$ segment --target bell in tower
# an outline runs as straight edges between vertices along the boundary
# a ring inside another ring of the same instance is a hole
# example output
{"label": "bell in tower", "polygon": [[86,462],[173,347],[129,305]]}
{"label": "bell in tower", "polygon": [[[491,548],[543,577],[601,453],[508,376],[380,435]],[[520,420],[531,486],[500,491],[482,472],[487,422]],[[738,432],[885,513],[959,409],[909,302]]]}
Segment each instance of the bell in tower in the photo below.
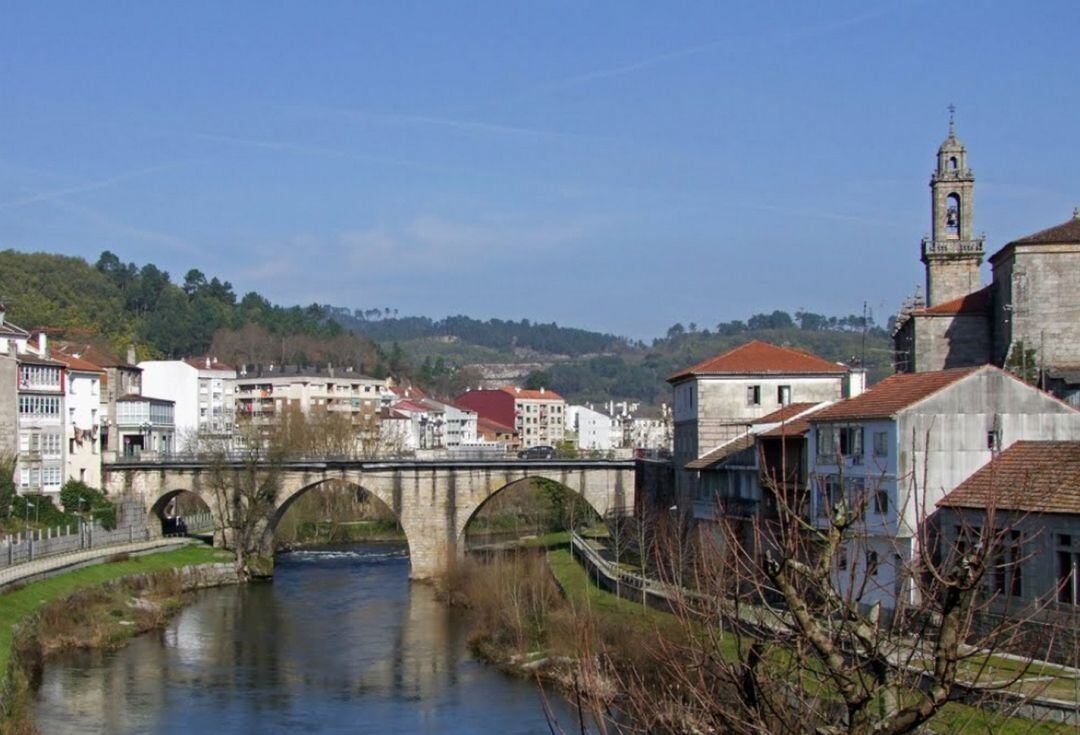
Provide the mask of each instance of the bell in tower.
{"label": "bell in tower", "polygon": [[981,287],[979,269],[983,259],[983,238],[973,235],[973,200],[974,176],[967,164],[965,147],[955,134],[955,107],[950,105],[948,136],[938,149],[936,168],[930,179],[932,219],[931,236],[922,241],[922,260],[926,266],[926,290],[928,307],[964,297]]}

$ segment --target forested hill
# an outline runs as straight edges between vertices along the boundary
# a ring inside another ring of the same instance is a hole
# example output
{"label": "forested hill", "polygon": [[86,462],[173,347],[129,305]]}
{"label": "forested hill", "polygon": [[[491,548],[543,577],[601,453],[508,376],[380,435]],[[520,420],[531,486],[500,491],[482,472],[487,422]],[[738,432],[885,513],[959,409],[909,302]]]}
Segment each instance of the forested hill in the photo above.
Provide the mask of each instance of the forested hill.
{"label": "forested hill", "polygon": [[626,355],[609,355],[556,363],[529,376],[526,382],[529,387],[547,386],[578,402],[604,402],[613,398],[633,400],[654,406],[671,400],[666,378],[677,371],[754,339],[811,352],[833,361],[848,364],[864,364],[871,383],[893,373],[891,343],[887,329],[873,324],[871,319],[855,316],[837,318],[801,311],[794,318],[785,311],[755,315],[746,321],[732,321],[719,324],[713,329],[701,329],[694,325],[674,324],[664,337],[655,339],[649,347],[639,347]]}
{"label": "forested hill", "polygon": [[462,315],[452,316],[437,320],[418,316],[396,317],[396,310],[338,308],[329,305],[324,307],[331,318],[357,333],[381,343],[402,342],[427,339],[458,340],[469,344],[494,350],[515,350],[574,357],[592,354],[624,352],[631,348],[626,339],[613,335],[547,323],[493,319],[483,321]]}
{"label": "forested hill", "polygon": [[354,335],[326,316],[323,306],[280,307],[253,291],[238,299],[230,283],[192,269],[177,283],[166,272],[151,264],[124,263],[108,250],[92,265],[80,258],[42,253],[23,253],[8,249],[0,252],[0,300],[6,304],[8,320],[27,329],[47,329],[54,335],[91,342],[121,354],[129,344],[136,343],[140,359],[155,357],[182,357],[212,353],[225,362],[265,361],[314,362],[332,361],[363,366],[371,373],[402,369],[403,365],[390,365],[391,357],[384,356],[374,343]]}
{"label": "forested hill", "polygon": [[378,378],[389,374],[413,379],[443,395],[452,395],[511,364],[499,381],[513,380],[556,390],[572,402],[638,401],[655,407],[671,398],[664,378],[680,369],[753,339],[804,349],[840,363],[865,362],[872,381],[892,372],[888,330],[861,316],[832,317],[809,312],[756,314],[745,321],[726,321],[709,328],[677,324],[649,344],[602,333],[552,324],[455,316],[436,320],[426,317],[400,317],[391,309],[354,310],[322,305],[281,307],[253,292],[238,298],[230,283],[192,269],[177,281],[152,264],[125,263],[106,250],[93,265],[76,257],[0,250],[0,296],[11,322],[30,329],[48,328],[53,335],[96,343],[121,355],[132,342],[137,345],[140,359],[212,354],[227,363],[256,362],[327,363],[355,365]]}

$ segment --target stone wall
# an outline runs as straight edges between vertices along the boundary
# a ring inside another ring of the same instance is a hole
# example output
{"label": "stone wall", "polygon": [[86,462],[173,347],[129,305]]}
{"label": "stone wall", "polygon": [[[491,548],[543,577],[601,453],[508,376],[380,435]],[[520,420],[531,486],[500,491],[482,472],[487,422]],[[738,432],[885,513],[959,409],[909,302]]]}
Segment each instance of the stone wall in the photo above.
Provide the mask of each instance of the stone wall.
{"label": "stone wall", "polygon": [[998,342],[998,350],[1006,350],[1011,342],[1022,341],[1039,352],[1040,361],[1047,366],[1080,365],[1080,245],[1012,246],[1012,263],[995,262],[995,281],[999,286],[1009,288],[1005,295],[1011,295],[1011,311],[1001,317],[1003,333]]}
{"label": "stone wall", "polygon": [[991,356],[991,322],[988,314],[971,314],[937,315],[913,315],[911,322],[914,350],[913,360],[915,372],[932,371],[956,367],[975,366],[989,363]]}

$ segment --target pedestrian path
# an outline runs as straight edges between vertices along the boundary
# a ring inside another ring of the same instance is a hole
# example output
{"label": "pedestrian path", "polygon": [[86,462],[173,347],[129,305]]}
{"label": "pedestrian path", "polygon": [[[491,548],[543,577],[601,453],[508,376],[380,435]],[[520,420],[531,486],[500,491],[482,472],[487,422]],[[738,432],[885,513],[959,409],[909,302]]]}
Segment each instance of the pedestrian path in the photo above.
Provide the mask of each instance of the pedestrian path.
{"label": "pedestrian path", "polygon": [[68,568],[94,562],[118,554],[129,554],[178,548],[191,543],[189,539],[182,537],[167,537],[142,542],[124,543],[47,557],[16,565],[0,570],[0,591],[15,583]]}

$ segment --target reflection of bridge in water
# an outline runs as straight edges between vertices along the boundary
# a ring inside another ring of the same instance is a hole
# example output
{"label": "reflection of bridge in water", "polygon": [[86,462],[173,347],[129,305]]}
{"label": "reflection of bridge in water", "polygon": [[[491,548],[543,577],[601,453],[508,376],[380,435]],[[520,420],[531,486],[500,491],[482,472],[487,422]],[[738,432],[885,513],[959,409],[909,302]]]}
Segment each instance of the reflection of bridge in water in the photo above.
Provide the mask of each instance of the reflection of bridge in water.
{"label": "reflection of bridge in water", "polygon": [[[634,510],[635,468],[634,461],[586,460],[545,460],[541,461],[479,460],[430,461],[308,460],[284,462],[279,469],[280,485],[271,519],[265,531],[264,549],[271,550],[274,529],[289,506],[302,494],[329,481],[343,481],[362,488],[391,508],[401,525],[410,548],[411,574],[414,578],[429,578],[441,569],[446,559],[464,548],[465,526],[487,500],[513,483],[529,478],[543,478],[557,482],[583,497],[601,516]],[[166,459],[154,461],[121,460],[104,465],[104,487],[111,496],[132,498],[158,519],[165,508],[179,493],[190,492],[202,499],[213,515],[215,528],[223,528],[211,480],[222,472],[240,475],[247,466],[240,460],[213,463],[209,460],[187,459]],[[214,541],[222,542],[218,533]]]}

